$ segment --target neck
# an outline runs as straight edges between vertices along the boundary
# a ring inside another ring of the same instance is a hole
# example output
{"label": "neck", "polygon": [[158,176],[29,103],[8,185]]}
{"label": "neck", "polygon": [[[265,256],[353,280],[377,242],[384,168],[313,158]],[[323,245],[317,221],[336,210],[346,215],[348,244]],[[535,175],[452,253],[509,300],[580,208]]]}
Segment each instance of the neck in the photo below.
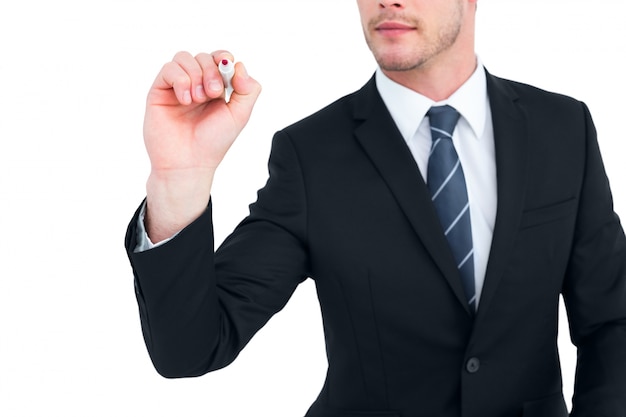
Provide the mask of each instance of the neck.
{"label": "neck", "polygon": [[409,71],[387,71],[383,70],[383,73],[392,80],[436,102],[442,101],[448,98],[464,84],[472,75],[475,71],[477,66],[477,61],[474,54],[471,60],[462,63],[454,64],[447,66],[432,66],[416,69]]}

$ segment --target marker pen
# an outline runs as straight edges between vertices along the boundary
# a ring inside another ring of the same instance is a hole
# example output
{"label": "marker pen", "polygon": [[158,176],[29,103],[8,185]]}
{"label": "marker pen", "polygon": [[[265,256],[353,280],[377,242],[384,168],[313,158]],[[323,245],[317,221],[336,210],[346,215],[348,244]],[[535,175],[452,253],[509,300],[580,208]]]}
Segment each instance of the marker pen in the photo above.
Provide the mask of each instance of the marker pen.
{"label": "marker pen", "polygon": [[229,102],[233,89],[231,82],[235,70],[234,65],[230,60],[226,59],[222,59],[218,66],[224,84],[225,90],[225,101]]}

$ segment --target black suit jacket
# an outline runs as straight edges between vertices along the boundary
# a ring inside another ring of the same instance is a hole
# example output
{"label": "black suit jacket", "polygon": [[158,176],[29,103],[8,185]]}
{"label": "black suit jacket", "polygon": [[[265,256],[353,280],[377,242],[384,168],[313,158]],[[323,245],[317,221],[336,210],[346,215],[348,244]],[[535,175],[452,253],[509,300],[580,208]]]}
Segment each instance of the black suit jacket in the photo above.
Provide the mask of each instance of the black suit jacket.
{"label": "black suit jacket", "polygon": [[557,341],[559,296],[564,295],[573,341],[578,348],[578,367],[572,416],[619,417],[626,415],[626,239],[613,207],[592,121],[585,105],[572,99],[488,75],[488,91],[492,110],[496,150],[498,208],[491,252],[479,310],[475,316],[469,312],[455,265],[418,168],[379,95],[373,78],[361,90],[275,134],[269,165],[270,176],[248,216],[214,254],[210,209],[165,246],[141,253],[132,253],[136,242],[136,216],[130,223],[126,243],[136,279],[136,289],[145,341],[156,369],[166,377],[196,376],[227,365],[274,313],[283,307],[299,283],[309,277],[315,281],[322,312],[329,366],[325,385],[306,417],[458,417],[562,417],[568,414],[563,398]]}

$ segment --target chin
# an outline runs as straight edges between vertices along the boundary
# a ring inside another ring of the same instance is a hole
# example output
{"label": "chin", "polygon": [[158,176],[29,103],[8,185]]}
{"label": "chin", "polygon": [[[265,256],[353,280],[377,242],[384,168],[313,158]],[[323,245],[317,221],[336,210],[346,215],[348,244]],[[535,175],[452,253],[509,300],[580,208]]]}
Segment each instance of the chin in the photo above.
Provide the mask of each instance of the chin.
{"label": "chin", "polygon": [[414,51],[409,51],[406,46],[396,45],[398,46],[391,47],[387,46],[373,51],[373,54],[377,63],[382,69],[390,71],[407,71],[418,67],[423,64],[424,60],[422,56]]}
{"label": "chin", "polygon": [[396,56],[390,57],[381,57],[377,59],[377,63],[383,70],[390,71],[409,71],[418,68],[423,65],[424,61],[418,57],[414,57]]}

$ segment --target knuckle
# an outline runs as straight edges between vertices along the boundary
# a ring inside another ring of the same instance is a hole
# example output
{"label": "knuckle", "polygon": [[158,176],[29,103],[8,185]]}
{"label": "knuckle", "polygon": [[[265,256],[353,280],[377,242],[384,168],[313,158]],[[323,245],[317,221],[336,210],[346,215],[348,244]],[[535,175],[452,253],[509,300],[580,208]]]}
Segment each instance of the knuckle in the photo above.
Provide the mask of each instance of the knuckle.
{"label": "knuckle", "polygon": [[176,61],[187,60],[191,55],[189,52],[185,51],[179,51],[174,55],[173,60]]}

